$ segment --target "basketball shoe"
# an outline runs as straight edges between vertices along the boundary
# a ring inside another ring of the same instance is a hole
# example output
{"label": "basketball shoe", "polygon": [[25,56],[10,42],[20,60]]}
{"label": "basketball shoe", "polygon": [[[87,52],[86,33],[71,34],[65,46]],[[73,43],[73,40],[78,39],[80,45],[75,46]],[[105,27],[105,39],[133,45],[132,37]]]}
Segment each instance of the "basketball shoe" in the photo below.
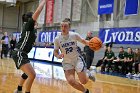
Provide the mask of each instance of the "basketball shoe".
{"label": "basketball shoe", "polygon": [[18,91],[17,89],[13,92],[16,93],[24,93],[22,91]]}

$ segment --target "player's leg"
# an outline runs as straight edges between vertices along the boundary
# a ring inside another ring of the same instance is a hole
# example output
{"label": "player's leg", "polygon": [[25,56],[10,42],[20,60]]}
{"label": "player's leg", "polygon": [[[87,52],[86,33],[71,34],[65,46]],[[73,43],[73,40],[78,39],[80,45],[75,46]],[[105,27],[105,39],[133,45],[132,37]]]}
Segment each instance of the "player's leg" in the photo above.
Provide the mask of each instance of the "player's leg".
{"label": "player's leg", "polygon": [[89,71],[87,68],[85,63],[86,63],[82,56],[79,56],[77,62],[75,66],[77,74],[79,72],[84,72],[90,80],[95,81],[95,79],[94,75],[95,71]]}
{"label": "player's leg", "polygon": [[86,56],[86,61],[87,69],[90,69],[91,63],[92,65],[92,60],[90,55],[87,53]]}
{"label": "player's leg", "polygon": [[138,65],[139,72],[140,74],[140,62]]}
{"label": "player's leg", "polygon": [[24,72],[21,76],[18,86],[14,93],[22,93],[22,88],[25,81],[28,77]]}
{"label": "player's leg", "polygon": [[106,61],[104,59],[101,65],[101,72],[105,72]]}
{"label": "player's leg", "polygon": [[139,72],[137,76],[138,77],[140,77],[140,62],[138,65]]}
{"label": "player's leg", "polygon": [[75,70],[73,69],[64,71],[65,72],[65,76],[69,84],[74,88],[82,92],[84,92],[86,90],[82,84],[80,84],[77,80],[76,82],[75,75]]}
{"label": "player's leg", "polygon": [[1,54],[1,59],[3,59],[3,55],[4,51],[2,47]]}
{"label": "player's leg", "polygon": [[22,68],[20,68],[25,74],[26,72],[26,74],[28,77],[26,83],[26,88],[25,92],[30,93],[30,92],[32,85],[33,82],[35,78],[36,74],[33,68],[30,63],[28,63],[26,64],[20,67]]}
{"label": "player's leg", "polygon": [[[92,75],[94,74],[89,71],[90,72],[85,71],[87,70],[85,62],[81,56],[79,59],[78,57],[78,60],[76,64],[75,65],[75,69],[77,73],[79,79],[81,83],[82,84],[86,84],[88,82],[88,78],[89,78],[93,81],[95,81],[95,77]],[[85,89],[84,93],[89,93],[89,90],[85,88]]]}
{"label": "player's leg", "polygon": [[74,88],[80,91],[84,92],[85,90],[84,86],[80,83],[77,81],[76,82],[75,75],[75,67],[72,65],[74,64],[66,63],[61,64],[63,65],[63,67],[66,79],[69,84]]}
{"label": "player's leg", "polygon": [[[35,75],[36,75],[34,70],[30,63],[29,59],[28,58],[27,54],[21,53],[23,52],[13,51],[12,55],[13,57],[13,59],[15,63],[17,68],[19,69],[20,68],[25,74],[26,72],[27,77],[28,76],[26,84],[26,90],[24,90],[28,93],[30,93],[30,90],[35,77]],[[19,82],[22,83],[23,83],[23,81]]]}

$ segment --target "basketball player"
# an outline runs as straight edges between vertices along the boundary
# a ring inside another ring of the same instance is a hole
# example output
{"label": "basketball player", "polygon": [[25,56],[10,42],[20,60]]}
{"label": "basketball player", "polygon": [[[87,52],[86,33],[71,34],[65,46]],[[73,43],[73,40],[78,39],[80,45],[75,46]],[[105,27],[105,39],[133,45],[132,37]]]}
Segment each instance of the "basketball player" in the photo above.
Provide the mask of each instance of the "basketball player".
{"label": "basketball player", "polygon": [[[23,27],[22,33],[21,34],[21,38],[20,38],[18,43],[17,43],[15,48],[13,52],[13,59],[15,62],[17,69],[21,69],[25,74],[26,75],[22,75],[22,79],[26,79],[27,78],[26,85],[25,93],[30,93],[30,92],[32,85],[33,82],[35,78],[36,73],[35,72],[32,66],[31,65],[27,55],[30,51],[32,48],[33,44],[35,41],[36,37],[35,33],[34,28],[35,23],[39,15],[42,10],[44,5],[45,5],[46,0],[42,0],[40,4],[34,14],[33,14],[30,12],[26,14],[23,15],[23,22],[25,23]],[[18,86],[18,89],[14,92],[17,93],[22,93],[22,86]],[[27,74],[28,78],[26,77]]]}
{"label": "basketball player", "polygon": [[[55,57],[59,58],[57,59],[62,59],[63,57],[63,61],[62,63],[66,79],[71,86],[80,91],[84,93],[89,93],[89,90],[85,88],[82,84],[86,84],[88,82],[88,78],[86,74],[86,65],[84,61],[84,60],[80,54],[79,52],[78,54],[77,47],[77,41],[82,43],[86,45],[89,45],[89,41],[88,41],[81,37],[80,36],[78,33],[73,32],[69,32],[70,28],[70,19],[66,18],[61,24],[61,31],[62,29],[61,35],[59,35],[55,38],[54,45],[54,53]],[[76,72],[79,78],[80,82],[76,81],[75,76],[75,72]],[[95,77],[91,76],[90,72],[89,74],[88,72],[88,76],[91,77],[92,80],[95,81]],[[59,49],[61,50],[61,54],[59,54]]]}

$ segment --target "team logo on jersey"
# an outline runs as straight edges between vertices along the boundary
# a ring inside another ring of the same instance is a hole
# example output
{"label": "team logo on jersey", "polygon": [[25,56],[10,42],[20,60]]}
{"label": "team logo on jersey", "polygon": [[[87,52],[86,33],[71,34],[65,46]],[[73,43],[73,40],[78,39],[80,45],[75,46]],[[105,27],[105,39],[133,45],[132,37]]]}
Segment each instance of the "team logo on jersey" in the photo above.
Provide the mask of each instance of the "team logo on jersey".
{"label": "team logo on jersey", "polygon": [[69,42],[67,43],[61,44],[62,48],[68,47],[76,44],[74,43],[76,42],[71,41],[73,42]]}

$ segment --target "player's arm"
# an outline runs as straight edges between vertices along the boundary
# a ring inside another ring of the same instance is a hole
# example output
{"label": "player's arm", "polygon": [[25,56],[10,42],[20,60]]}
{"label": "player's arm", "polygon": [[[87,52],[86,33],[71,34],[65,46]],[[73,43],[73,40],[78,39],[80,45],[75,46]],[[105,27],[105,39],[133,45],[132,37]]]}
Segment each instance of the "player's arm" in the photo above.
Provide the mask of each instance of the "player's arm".
{"label": "player's arm", "polygon": [[59,49],[54,49],[54,56],[58,58],[59,59],[61,59],[65,56],[63,54],[59,54]]}
{"label": "player's arm", "polygon": [[42,0],[35,12],[32,17],[34,21],[36,21],[44,6],[47,0]]}
{"label": "player's arm", "polygon": [[59,45],[58,40],[59,39],[55,38],[54,45],[54,52],[53,52],[55,57],[59,58],[57,59],[61,59],[65,56],[63,54],[59,54]]}
{"label": "player's arm", "polygon": [[59,50],[58,49],[54,49],[54,55],[56,58],[59,54]]}
{"label": "player's arm", "polygon": [[89,41],[84,39],[85,38],[83,38],[78,34],[76,34],[76,40],[80,42],[85,45],[89,46]]}
{"label": "player's arm", "polygon": [[109,60],[114,60],[115,56],[114,52],[113,51],[113,55],[111,59]]}

